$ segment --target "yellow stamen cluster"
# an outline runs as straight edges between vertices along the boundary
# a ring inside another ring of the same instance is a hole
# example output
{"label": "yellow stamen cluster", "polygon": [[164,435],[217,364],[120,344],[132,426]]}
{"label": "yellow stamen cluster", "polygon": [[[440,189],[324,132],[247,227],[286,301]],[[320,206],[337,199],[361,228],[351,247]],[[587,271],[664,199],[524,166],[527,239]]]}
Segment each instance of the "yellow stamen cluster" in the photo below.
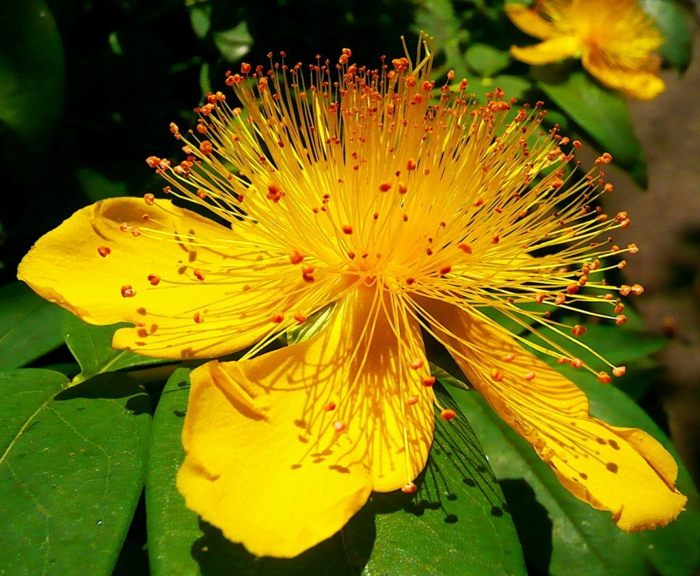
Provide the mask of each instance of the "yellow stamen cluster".
{"label": "yellow stamen cluster", "polygon": [[[541,106],[518,108],[497,89],[483,106],[470,99],[466,79],[455,83],[452,71],[440,87],[431,78],[432,57],[424,44],[414,64],[408,57],[382,62],[377,70],[350,64],[351,51],[345,48],[337,64],[317,61],[305,74],[302,65],[271,62],[269,69],[242,64],[240,73],[229,73],[226,80],[242,107],[231,107],[224,93],[211,94],[199,109],[197,127],[183,135],[174,123],[170,131],[184,144],[185,160],[177,164],[151,156],[147,162],[170,183],[163,191],[204,207],[231,225],[236,238],[228,241],[237,261],[247,260],[251,271],[265,268],[288,280],[296,308],[287,309],[278,284],[252,283],[257,277],[238,265],[235,270],[199,268],[200,280],[226,282],[260,296],[269,291],[269,335],[253,352],[277,335],[293,328],[320,308],[329,292],[337,299],[358,286],[376,287],[405,304],[405,309],[429,329],[422,299],[434,299],[474,311],[492,307],[524,328],[533,323],[574,339],[584,334],[581,325],[569,328],[550,316],[555,310],[585,311],[590,303],[608,300],[614,314],[586,313],[624,323],[619,295],[641,293],[642,287],[609,287],[604,278],[605,270],[622,266],[609,257],[637,251],[636,246],[618,247],[607,235],[631,222],[626,212],[609,218],[594,202],[600,194],[613,190],[602,170],[613,158],[604,153],[582,178],[572,152],[581,144],[559,135],[556,128],[544,132]],[[574,366],[580,365],[542,332],[539,344],[529,345]],[[526,311],[521,305],[540,304]]]}

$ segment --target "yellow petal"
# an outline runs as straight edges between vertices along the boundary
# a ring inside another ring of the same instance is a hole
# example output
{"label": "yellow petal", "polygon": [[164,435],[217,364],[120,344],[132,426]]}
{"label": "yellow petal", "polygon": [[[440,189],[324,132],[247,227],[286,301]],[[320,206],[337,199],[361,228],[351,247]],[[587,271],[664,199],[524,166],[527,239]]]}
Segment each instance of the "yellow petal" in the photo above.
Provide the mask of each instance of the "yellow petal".
{"label": "yellow petal", "polygon": [[672,457],[657,441],[641,430],[615,427],[590,416],[586,397],[576,386],[516,343],[508,333],[451,306],[436,304],[429,305],[435,321],[441,325],[437,334],[452,350],[452,355],[471,383],[485,398],[500,417],[533,446],[541,458],[550,466],[564,486],[580,499],[599,509],[609,510],[618,526],[627,531],[646,529],[668,524],[683,510],[687,498],[675,490],[677,467]]}
{"label": "yellow petal", "polygon": [[641,70],[637,71],[611,66],[600,50],[589,50],[582,56],[582,64],[586,70],[604,85],[612,89],[617,90],[631,97],[644,100],[653,99],[665,90],[665,83],[657,74]]}
{"label": "yellow petal", "polygon": [[[134,350],[146,355],[171,358],[220,356],[247,346],[270,331],[272,314],[292,305],[295,284],[277,268],[256,267],[250,257],[237,258],[242,239],[231,230],[193,212],[176,207],[170,201],[156,201],[149,205],[143,199],[119,198],[106,200],[82,209],[40,239],[19,265],[18,277],[44,298],[57,303],[91,323],[100,324],[131,322],[136,327],[120,329],[115,336],[114,347]],[[265,285],[258,290],[256,282]]]}
{"label": "yellow petal", "polygon": [[543,18],[538,11],[527,7],[522,4],[512,4],[506,4],[505,8],[506,14],[513,24],[526,33],[530,35],[543,40],[551,38],[557,31],[551,22]]}
{"label": "yellow petal", "polygon": [[581,42],[576,36],[560,36],[555,38],[549,39],[533,46],[523,47],[511,46],[510,52],[513,57],[523,62],[533,65],[539,65],[557,62],[570,58],[580,56],[581,52]]}
{"label": "yellow petal", "polygon": [[[192,372],[192,388],[183,436],[187,457],[178,474],[178,486],[189,506],[233,541],[243,543],[253,554],[292,557],[336,533],[366,501],[371,490],[395,490],[416,477],[425,465],[433,433],[433,392],[419,382],[428,372],[418,328],[396,314],[375,289],[361,289],[342,300],[327,328],[306,341],[246,361],[225,363],[211,362]],[[415,395],[416,404],[406,402]]]}

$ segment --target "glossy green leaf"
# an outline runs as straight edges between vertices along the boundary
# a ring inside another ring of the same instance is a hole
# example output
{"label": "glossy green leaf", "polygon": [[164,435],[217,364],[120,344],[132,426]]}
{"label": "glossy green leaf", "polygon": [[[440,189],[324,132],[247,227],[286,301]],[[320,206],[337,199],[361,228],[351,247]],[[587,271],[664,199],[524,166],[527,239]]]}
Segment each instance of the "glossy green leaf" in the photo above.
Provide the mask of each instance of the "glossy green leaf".
{"label": "glossy green leaf", "polygon": [[547,96],[579,125],[599,148],[612,154],[615,162],[630,173],[637,183],[645,188],[647,182],[646,167],[643,151],[635,132],[626,101],[619,95],[602,87],[593,79],[583,71],[579,70],[564,75],[559,67],[549,66],[542,66],[533,68],[538,80],[537,85]]}
{"label": "glossy green leaf", "polygon": [[[686,470],[681,469],[678,488],[693,498],[688,510],[673,524],[654,531],[630,534],[622,532],[613,523],[608,512],[595,510],[577,499],[564,489],[550,470],[538,457],[532,447],[509,428],[477,393],[450,388],[460,410],[472,424],[489,457],[490,463],[499,479],[520,536],[528,566],[537,574],[570,575],[573,567],[584,567],[587,575],[616,576],[661,574],[665,576],[691,576],[698,567],[698,551],[695,543],[700,525],[696,494]],[[668,441],[644,412],[623,393],[613,387],[579,381],[591,398],[592,413],[616,425],[639,427],[651,433],[672,450]]]}
{"label": "glossy green leaf", "polygon": [[63,47],[56,24],[46,3],[42,0],[24,0],[17,2],[10,0],[0,0],[0,99],[0,124],[5,124],[16,134],[25,146],[31,146],[34,156],[57,123],[63,104],[65,84]]}
{"label": "glossy green leaf", "polygon": [[173,374],[164,390],[155,416],[146,495],[151,570],[153,575],[254,573],[259,575],[352,574],[428,574],[463,575],[467,566],[482,575],[525,574],[518,540],[510,518],[503,508],[504,499],[475,437],[465,420],[439,424],[429,468],[419,481],[420,491],[412,497],[399,493],[374,495],[366,507],[336,536],[292,560],[257,559],[246,552],[243,547],[227,541],[218,530],[198,519],[197,515],[185,508],[183,500],[175,488],[176,471],[184,456],[180,439],[189,390],[187,370],[180,369]]}
{"label": "glossy green leaf", "polygon": [[689,65],[692,58],[692,51],[693,37],[691,29],[691,13],[676,0],[641,0],[641,4],[644,9],[655,21],[658,27],[665,36],[665,42],[661,49],[661,56],[675,68],[681,71],[685,71]]}
{"label": "glossy green leaf", "polygon": [[63,342],[61,324],[64,314],[60,308],[38,296],[23,283],[14,282],[0,287],[0,369],[18,368],[27,364],[60,346]]}
{"label": "glossy green leaf", "polygon": [[15,576],[33,576],[37,574],[70,574],[111,575],[142,489],[150,428],[150,401],[139,385],[125,375],[109,375],[63,390],[67,382],[63,375],[47,370],[25,369],[0,373],[0,393],[3,397],[0,407],[0,516],[3,520],[0,530],[0,565],[5,573]]}
{"label": "glossy green leaf", "polygon": [[123,350],[116,350],[112,348],[111,344],[115,326],[96,326],[84,322],[72,314],[66,314],[62,326],[65,341],[73,355],[79,363],[81,370],[80,374],[73,379],[73,383],[81,382],[96,375],[127,368],[160,364],[167,362],[162,359],[151,358]]}
{"label": "glossy green leaf", "polygon": [[500,50],[491,45],[480,43],[475,43],[470,45],[464,55],[469,69],[478,75],[484,77],[491,77],[503,70],[510,64],[510,57],[507,51]]}

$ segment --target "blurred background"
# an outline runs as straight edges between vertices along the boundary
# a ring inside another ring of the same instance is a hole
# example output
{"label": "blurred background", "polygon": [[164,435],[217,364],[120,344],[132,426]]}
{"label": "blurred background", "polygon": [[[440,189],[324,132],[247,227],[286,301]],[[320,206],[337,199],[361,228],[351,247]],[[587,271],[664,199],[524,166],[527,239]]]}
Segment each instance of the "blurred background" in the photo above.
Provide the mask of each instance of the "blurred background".
{"label": "blurred background", "polygon": [[[313,61],[317,54],[334,59],[342,47],[352,47],[355,62],[378,65],[380,55],[401,56],[400,36],[405,35],[412,47],[421,28],[436,36],[442,51],[437,62],[475,77],[474,92],[496,86],[500,77],[508,94],[532,101],[543,97],[527,66],[510,60],[507,51],[512,42],[533,42],[500,15],[503,3],[460,0],[345,0],[339,3],[320,0],[223,1],[213,0],[0,0],[0,163],[4,199],[0,215],[0,282],[13,282],[18,261],[36,239],[81,206],[107,196],[138,195],[161,188],[143,162],[148,155],[174,155],[178,150],[167,129],[171,120],[185,126],[195,124],[192,110],[208,91],[222,89],[225,70],[236,69],[240,62],[266,63],[268,51],[286,50],[290,61]],[[635,301],[650,330],[668,337],[668,345],[657,356],[660,365],[641,403],[671,434],[694,478],[699,481],[698,450],[700,443],[700,231],[700,73],[697,2],[677,2],[687,25],[687,36],[695,39],[694,56],[663,71],[668,90],[654,101],[629,103],[633,128],[646,160],[645,175],[629,164],[613,170],[616,193],[605,198],[610,211],[629,210],[634,220],[621,242],[636,242],[641,249],[626,272],[648,289],[644,297]],[[596,131],[558,110],[557,102],[548,102],[564,125],[585,138]],[[601,149],[594,133],[588,140]],[[589,161],[597,154],[589,149]]]}

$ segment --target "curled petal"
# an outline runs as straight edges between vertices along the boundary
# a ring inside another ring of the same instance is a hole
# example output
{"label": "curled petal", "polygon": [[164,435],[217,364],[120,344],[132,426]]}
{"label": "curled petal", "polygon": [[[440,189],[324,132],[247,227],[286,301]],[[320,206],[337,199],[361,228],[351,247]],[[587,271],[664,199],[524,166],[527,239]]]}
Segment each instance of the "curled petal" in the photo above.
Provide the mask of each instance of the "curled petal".
{"label": "curled petal", "polygon": [[508,333],[451,306],[437,303],[429,307],[439,337],[447,344],[455,360],[473,385],[485,398],[500,417],[533,446],[539,455],[551,468],[565,487],[577,497],[598,509],[609,510],[618,526],[627,531],[641,530],[664,525],[676,518],[686,504],[686,498],[675,489],[677,466],[670,454],[653,438],[642,430],[614,427],[589,415],[587,398],[575,385],[516,343]]}
{"label": "curled petal", "polygon": [[372,490],[383,491],[396,490],[415,478],[424,467],[432,440],[433,422],[433,392],[420,383],[427,373],[427,365],[416,325],[406,324],[383,303],[378,291],[360,288],[340,303],[328,327],[308,340],[247,361],[207,364],[192,372],[192,388],[183,436],[187,457],[178,474],[178,486],[190,507],[224,532],[228,539],[242,543],[256,555],[291,557],[335,534],[364,503]]}
{"label": "curled petal", "polygon": [[556,29],[550,21],[542,17],[538,11],[521,4],[510,3],[505,5],[505,10],[506,14],[513,24],[526,33],[537,38],[544,40],[548,39],[556,34]]}
{"label": "curled petal", "polygon": [[[292,307],[310,294],[299,274],[291,265],[286,268],[259,265],[260,249],[252,250],[244,235],[167,201],[130,198],[117,198],[101,201],[80,210],[37,242],[20,264],[18,276],[43,297],[64,307],[88,322],[98,324],[129,322],[135,327],[118,329],[113,344],[117,348],[132,349],[146,355],[169,358],[219,356],[244,348],[271,331],[271,313]],[[329,302],[331,297],[313,297],[316,307]],[[282,254],[279,259],[286,262],[288,255]]]}
{"label": "curled petal", "polygon": [[512,56],[518,60],[533,65],[539,65],[557,62],[570,58],[580,56],[582,48],[581,40],[574,36],[559,36],[528,47],[522,47],[512,46],[510,50]]}
{"label": "curled petal", "polygon": [[585,69],[607,87],[621,92],[631,97],[646,100],[653,99],[665,90],[665,83],[655,72],[650,71],[620,68],[609,63],[602,52],[598,50],[589,50],[583,53],[582,64]]}

